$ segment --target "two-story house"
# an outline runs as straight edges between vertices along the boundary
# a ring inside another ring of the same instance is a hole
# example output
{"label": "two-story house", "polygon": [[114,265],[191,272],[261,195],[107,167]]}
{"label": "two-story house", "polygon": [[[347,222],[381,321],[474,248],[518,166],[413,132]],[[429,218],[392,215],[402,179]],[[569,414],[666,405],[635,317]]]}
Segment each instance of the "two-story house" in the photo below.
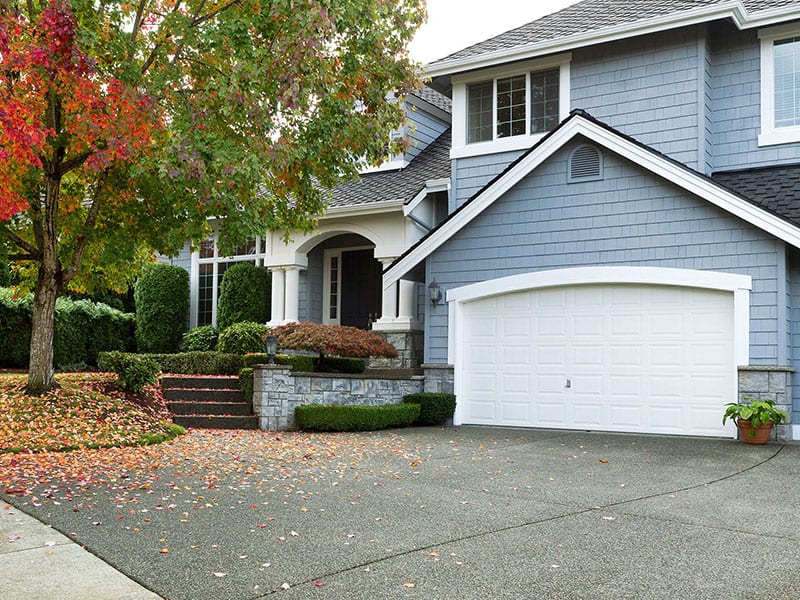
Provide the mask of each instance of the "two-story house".
{"label": "two-story house", "polygon": [[[424,362],[452,365],[457,404],[455,423],[697,435],[734,435],[721,421],[724,405],[742,397],[773,398],[800,424],[800,389],[794,372],[800,361],[800,2],[783,0],[587,0],[429,64],[430,86],[452,98],[451,172],[448,217],[383,271],[383,289],[393,291],[400,281],[416,281],[430,292],[424,314]],[[800,440],[800,425],[788,425],[779,434]]]}

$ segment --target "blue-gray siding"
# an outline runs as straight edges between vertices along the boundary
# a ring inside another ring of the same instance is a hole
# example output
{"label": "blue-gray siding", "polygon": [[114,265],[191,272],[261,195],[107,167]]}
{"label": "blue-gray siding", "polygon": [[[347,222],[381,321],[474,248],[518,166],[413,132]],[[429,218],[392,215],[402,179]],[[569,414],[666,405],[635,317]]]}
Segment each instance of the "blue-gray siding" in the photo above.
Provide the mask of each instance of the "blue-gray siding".
{"label": "blue-gray siding", "polygon": [[411,161],[448,128],[449,124],[430,114],[419,108],[413,107],[407,113],[411,122],[407,129],[410,145],[406,153],[406,160]]}
{"label": "blue-gray siding", "polygon": [[[604,180],[588,183],[566,184],[566,160],[576,141],[558,152],[431,255],[426,265],[428,281],[433,275],[445,289],[524,272],[592,265],[643,265],[740,273],[752,276],[750,357],[752,364],[777,364],[781,356],[786,356],[786,292],[784,264],[784,243],[612,154],[604,152]],[[447,362],[447,306],[429,307],[426,319],[426,361],[437,363]]]}

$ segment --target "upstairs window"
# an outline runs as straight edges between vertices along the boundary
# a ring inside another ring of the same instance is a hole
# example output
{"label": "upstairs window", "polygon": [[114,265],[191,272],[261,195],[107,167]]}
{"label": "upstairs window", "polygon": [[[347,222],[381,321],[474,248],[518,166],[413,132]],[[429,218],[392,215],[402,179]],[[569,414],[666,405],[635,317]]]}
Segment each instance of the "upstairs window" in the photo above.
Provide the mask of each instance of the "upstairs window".
{"label": "upstairs window", "polygon": [[797,142],[800,142],[800,29],[796,26],[779,26],[760,31],[761,45],[761,133],[758,140],[760,146]]}
{"label": "upstairs window", "polygon": [[470,74],[453,77],[453,123],[465,123],[463,130],[454,127],[452,157],[465,156],[528,148],[542,136],[553,129],[569,114],[569,54],[548,59],[533,61],[517,66],[505,66],[486,70],[479,74]]}

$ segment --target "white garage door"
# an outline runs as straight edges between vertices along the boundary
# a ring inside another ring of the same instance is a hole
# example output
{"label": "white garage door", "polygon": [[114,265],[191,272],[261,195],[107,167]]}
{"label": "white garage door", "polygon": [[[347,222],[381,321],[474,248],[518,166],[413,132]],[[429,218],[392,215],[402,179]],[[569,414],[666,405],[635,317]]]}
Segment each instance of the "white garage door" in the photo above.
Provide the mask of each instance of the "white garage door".
{"label": "white garage door", "polygon": [[460,414],[462,423],[694,435],[727,435],[721,421],[724,403],[732,401],[735,387],[733,293],[671,286],[615,284],[567,286],[514,293],[463,303],[460,382]]}

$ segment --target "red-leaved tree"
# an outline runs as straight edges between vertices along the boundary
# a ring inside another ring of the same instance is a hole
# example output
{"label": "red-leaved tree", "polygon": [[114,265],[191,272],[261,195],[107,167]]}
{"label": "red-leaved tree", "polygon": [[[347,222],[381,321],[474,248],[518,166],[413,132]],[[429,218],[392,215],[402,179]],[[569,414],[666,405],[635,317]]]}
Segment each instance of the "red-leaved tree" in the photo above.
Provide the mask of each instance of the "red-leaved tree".
{"label": "red-leaved tree", "polygon": [[0,0],[0,239],[21,278],[28,281],[35,292],[28,390],[38,394],[54,386],[52,355],[55,298],[68,287],[85,291],[129,281],[154,250],[174,254],[187,239],[200,240],[207,232],[207,217],[224,216],[223,249],[233,249],[248,236],[272,229],[308,231],[326,204],[322,190],[356,174],[362,160],[376,161],[387,152],[386,142],[404,116],[398,99],[419,85],[418,73],[405,48],[424,16],[423,0],[104,0]]}
{"label": "red-leaved tree", "polygon": [[310,322],[297,322],[271,328],[267,333],[277,335],[279,348],[317,352],[321,362],[327,354],[328,356],[359,357],[364,358],[372,356],[377,357],[396,358],[398,354],[396,348],[376,333],[348,326],[332,325],[326,325]]}

